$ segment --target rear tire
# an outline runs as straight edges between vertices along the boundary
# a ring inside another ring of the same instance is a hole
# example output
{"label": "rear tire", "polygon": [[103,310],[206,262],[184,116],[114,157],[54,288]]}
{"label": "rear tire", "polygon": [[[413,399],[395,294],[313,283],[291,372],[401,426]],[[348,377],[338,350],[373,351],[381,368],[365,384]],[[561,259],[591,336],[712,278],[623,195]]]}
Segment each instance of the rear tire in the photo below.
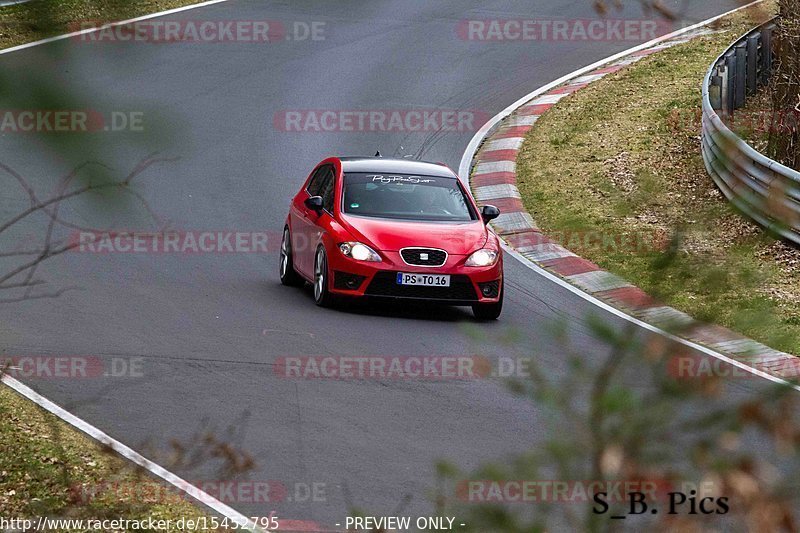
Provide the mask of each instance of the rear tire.
{"label": "rear tire", "polygon": [[334,298],[329,289],[329,278],[327,258],[324,246],[319,246],[315,256],[313,289],[314,291],[314,299],[317,306],[324,307],[331,307],[334,302]]}
{"label": "rear tire", "polygon": [[287,225],[284,229],[280,252],[280,271],[279,271],[281,283],[286,286],[298,287],[303,285],[304,281],[294,269],[293,262],[290,233]]}
{"label": "rear tire", "polygon": [[495,320],[499,317],[502,311],[504,295],[504,283],[500,289],[500,296],[497,303],[483,304],[474,304],[472,307],[473,313],[476,319],[488,321]]}

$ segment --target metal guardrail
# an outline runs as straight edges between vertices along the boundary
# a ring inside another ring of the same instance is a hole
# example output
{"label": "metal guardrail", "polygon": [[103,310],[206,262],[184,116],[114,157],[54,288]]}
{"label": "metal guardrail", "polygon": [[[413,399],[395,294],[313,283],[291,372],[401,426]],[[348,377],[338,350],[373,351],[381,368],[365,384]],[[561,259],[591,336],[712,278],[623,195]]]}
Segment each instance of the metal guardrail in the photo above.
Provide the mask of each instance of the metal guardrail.
{"label": "metal guardrail", "polygon": [[726,50],[710,68],[703,83],[702,100],[702,152],[707,170],[723,194],[739,209],[763,226],[787,239],[800,245],[800,173],[762,155],[729,129],[724,120],[744,105],[747,96],[753,94],[770,79],[773,65],[772,45],[775,23],[769,22],[746,35]]}

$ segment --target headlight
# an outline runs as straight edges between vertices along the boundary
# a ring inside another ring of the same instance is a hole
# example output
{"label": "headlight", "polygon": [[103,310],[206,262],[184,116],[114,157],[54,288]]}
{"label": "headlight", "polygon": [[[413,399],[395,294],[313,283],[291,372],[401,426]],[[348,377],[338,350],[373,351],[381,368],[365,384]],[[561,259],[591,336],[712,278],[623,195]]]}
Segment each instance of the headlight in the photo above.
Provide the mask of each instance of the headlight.
{"label": "headlight", "polygon": [[484,267],[494,265],[498,258],[498,250],[481,249],[473,253],[466,261],[465,266],[476,267]]}
{"label": "headlight", "polygon": [[339,248],[342,254],[357,261],[380,262],[381,260],[380,256],[373,250],[369,247],[359,242],[347,242],[339,244]]}

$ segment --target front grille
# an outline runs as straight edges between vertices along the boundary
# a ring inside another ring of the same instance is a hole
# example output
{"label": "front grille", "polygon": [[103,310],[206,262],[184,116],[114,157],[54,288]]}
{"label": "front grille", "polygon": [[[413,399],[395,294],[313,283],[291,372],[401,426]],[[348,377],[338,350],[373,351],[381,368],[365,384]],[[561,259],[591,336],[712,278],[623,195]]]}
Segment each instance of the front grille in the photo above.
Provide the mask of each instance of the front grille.
{"label": "front grille", "polygon": [[339,271],[334,271],[334,289],[341,290],[356,290],[360,287],[366,277],[358,275]]}
{"label": "front grille", "polygon": [[447,254],[444,250],[428,248],[408,248],[401,250],[401,256],[406,263],[410,265],[421,266],[440,266],[444,265],[447,259]]}
{"label": "front grille", "polygon": [[365,294],[372,296],[427,299],[450,301],[477,301],[477,296],[472,283],[466,275],[451,275],[451,287],[437,287],[409,286],[397,284],[397,272],[378,272],[367,288]]}

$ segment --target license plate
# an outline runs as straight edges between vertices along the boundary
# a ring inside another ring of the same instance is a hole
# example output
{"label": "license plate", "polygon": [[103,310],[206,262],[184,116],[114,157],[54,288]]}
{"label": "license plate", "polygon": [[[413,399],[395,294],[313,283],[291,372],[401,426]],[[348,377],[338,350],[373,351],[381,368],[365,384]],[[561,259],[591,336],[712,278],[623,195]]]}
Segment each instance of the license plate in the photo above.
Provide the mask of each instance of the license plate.
{"label": "license plate", "polygon": [[412,274],[410,273],[397,273],[397,284],[402,285],[424,286],[441,287],[450,287],[450,275],[444,275]]}

